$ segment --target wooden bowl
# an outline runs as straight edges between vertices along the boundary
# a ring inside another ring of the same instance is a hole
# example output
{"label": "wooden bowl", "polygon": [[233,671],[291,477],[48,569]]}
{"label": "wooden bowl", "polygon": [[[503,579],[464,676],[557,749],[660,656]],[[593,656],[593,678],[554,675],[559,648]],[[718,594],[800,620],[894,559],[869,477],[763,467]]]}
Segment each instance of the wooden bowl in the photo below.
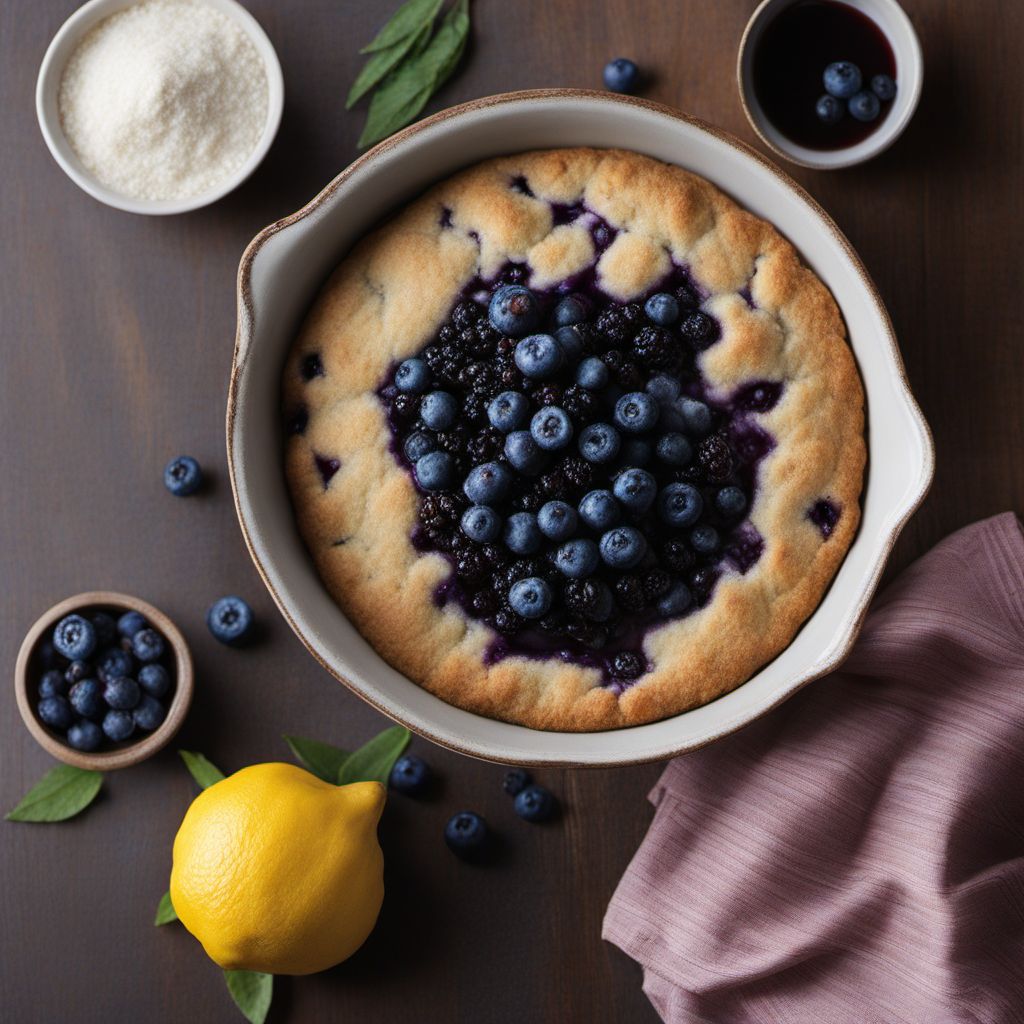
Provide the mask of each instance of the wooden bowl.
{"label": "wooden bowl", "polygon": [[[115,592],[97,591],[83,593],[66,599],[52,607],[37,620],[28,632],[18,654],[15,671],[15,693],[20,713],[30,733],[46,751],[65,763],[84,769],[111,771],[139,763],[163,748],[178,731],[190,707],[194,685],[192,658],[184,637],[175,624],[161,611],[139,598]],[[34,699],[38,670],[36,654],[40,645],[64,616],[77,612],[82,613],[111,608],[123,612],[133,610],[139,612],[166,640],[174,654],[175,690],[164,721],[157,729],[137,740],[112,749],[88,753],[76,750],[68,745],[38,718]]]}

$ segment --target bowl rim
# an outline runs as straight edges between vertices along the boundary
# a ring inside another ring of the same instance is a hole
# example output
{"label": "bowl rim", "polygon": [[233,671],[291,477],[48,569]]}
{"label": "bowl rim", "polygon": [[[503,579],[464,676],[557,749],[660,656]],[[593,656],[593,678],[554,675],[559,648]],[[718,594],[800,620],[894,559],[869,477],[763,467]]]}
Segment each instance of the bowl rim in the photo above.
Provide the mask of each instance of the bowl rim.
{"label": "bowl rim", "polygon": [[[254,237],[242,254],[236,279],[237,323],[225,421],[228,469],[236,513],[246,546],[256,569],[286,622],[312,657],[334,678],[380,713],[446,749],[494,763],[540,767],[594,768],[623,767],[664,761],[706,746],[767,714],[805,686],[833,671],[847,657],[857,638],[895,542],[908,520],[922,503],[933,481],[935,466],[934,442],[930,429],[911,390],[889,314],[870,275],[846,236],[810,194],[762,153],[722,129],[669,106],[648,99],[588,89],[552,88],[514,91],[479,98],[441,110],[397,132],[355,159],[299,210],[267,226]],[[880,341],[888,346],[909,412],[920,427],[923,459],[918,491],[891,525],[870,579],[866,581],[851,617],[847,641],[824,662],[817,664],[751,716],[733,716],[700,741],[685,740],[650,754],[611,757],[603,761],[577,760],[571,757],[494,756],[439,734],[413,716],[383,705],[322,657],[277,590],[255,544],[242,500],[235,462],[235,436],[239,394],[255,323],[255,308],[251,278],[252,265],[266,243],[283,230],[312,215],[357,171],[425,130],[460,115],[507,104],[562,99],[614,103],[654,112],[705,132],[760,164],[808,205],[834,237],[859,278],[885,329]]]}
{"label": "bowl rim", "polygon": [[[772,151],[790,163],[813,170],[839,170],[867,162],[891,147],[904,132],[915,114],[923,87],[924,71],[923,51],[913,24],[898,0],[841,0],[877,23],[870,10],[874,7],[885,7],[899,21],[906,35],[907,50],[901,54],[906,60],[910,73],[910,92],[898,118],[885,120],[877,130],[855,144],[833,150],[816,151],[791,142],[791,147],[781,143],[789,141],[779,132],[779,141],[764,129],[764,123],[768,121],[755,97],[746,72],[746,53],[752,34],[769,12],[773,4],[792,6],[799,0],[761,0],[746,23],[737,52],[736,65],[736,83],[741,105],[748,122],[761,141]],[[883,32],[895,51],[896,47],[889,34]]]}
{"label": "bowl rim", "polygon": [[51,86],[58,90],[68,54],[58,68],[58,54],[73,35],[75,44],[96,24],[139,0],[87,0],[62,23],[48,45],[40,65],[35,88],[35,105],[38,124],[50,154],[67,176],[82,190],[103,204],[126,212],[145,215],[166,216],[194,211],[218,201],[248,179],[264,159],[276,137],[283,113],[284,99],[284,81],[281,66],[274,47],[265,31],[253,15],[237,0],[199,0],[199,2],[220,11],[235,21],[251,40],[264,66],[268,84],[268,104],[265,125],[256,146],[238,170],[221,184],[197,196],[168,200],[136,199],[104,186],[82,167],[75,157],[69,158],[62,149],[62,142],[71,150],[59,120],[59,110],[55,121],[46,107]]}
{"label": "bowl rim", "polygon": [[[194,669],[189,645],[177,625],[162,611],[140,598],[114,591],[90,591],[71,596],[52,606],[37,619],[26,633],[17,656],[15,671],[15,691],[18,708],[28,731],[45,750],[60,761],[81,769],[104,771],[121,769],[141,762],[161,750],[179,730],[190,708],[194,691]],[[61,741],[37,717],[30,694],[30,663],[39,643],[48,631],[65,615],[105,607],[139,611],[168,641],[175,656],[175,692],[164,721],[157,729],[137,741],[116,749],[97,752],[77,751]]]}

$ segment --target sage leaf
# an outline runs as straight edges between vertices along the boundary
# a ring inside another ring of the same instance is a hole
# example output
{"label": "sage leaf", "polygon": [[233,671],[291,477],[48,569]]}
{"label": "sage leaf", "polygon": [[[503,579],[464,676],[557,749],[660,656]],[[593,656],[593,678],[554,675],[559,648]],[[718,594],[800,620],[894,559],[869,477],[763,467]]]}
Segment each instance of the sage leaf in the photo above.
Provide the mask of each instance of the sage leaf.
{"label": "sage leaf", "polygon": [[320,779],[333,784],[337,782],[340,767],[349,756],[350,752],[319,741],[294,736],[284,735],[285,740],[300,763]]}
{"label": "sage leaf", "polygon": [[430,35],[431,22],[426,22],[419,31],[385,49],[376,51],[364,65],[348,93],[345,106],[349,109],[377,84],[409,54],[421,52],[423,46]]}
{"label": "sage leaf", "polygon": [[224,779],[225,775],[201,754],[183,750],[178,751],[187,768],[198,785],[203,789],[207,788]]}
{"label": "sage leaf", "polygon": [[57,822],[66,820],[78,814],[92,802],[100,790],[103,777],[99,771],[81,769],[70,765],[60,764],[53,768],[28,792],[14,809],[5,815],[7,820],[25,822]]}
{"label": "sage leaf", "polygon": [[436,15],[442,0],[407,0],[394,14],[371,42],[359,51],[364,54],[372,53],[384,50],[398,42],[416,34],[424,24],[429,25]]}
{"label": "sage leaf", "polygon": [[364,128],[357,145],[364,148],[385,138],[414,120],[436,90],[453,72],[464,52],[469,32],[468,0],[457,0],[423,51],[401,63],[380,85],[372,98]]}
{"label": "sage leaf", "polygon": [[155,926],[161,926],[179,920],[172,903],[169,891],[164,893],[159,902],[154,922]]}
{"label": "sage leaf", "polygon": [[273,991],[273,975],[265,973],[240,970],[236,971],[224,970],[224,974],[228,990],[237,1007],[251,1024],[264,1024],[271,1003]]}
{"label": "sage leaf", "polygon": [[338,775],[338,785],[345,785],[353,782],[368,781],[377,781],[386,787],[393,766],[408,744],[411,737],[409,730],[400,726],[394,726],[385,730],[352,753],[341,766]]}

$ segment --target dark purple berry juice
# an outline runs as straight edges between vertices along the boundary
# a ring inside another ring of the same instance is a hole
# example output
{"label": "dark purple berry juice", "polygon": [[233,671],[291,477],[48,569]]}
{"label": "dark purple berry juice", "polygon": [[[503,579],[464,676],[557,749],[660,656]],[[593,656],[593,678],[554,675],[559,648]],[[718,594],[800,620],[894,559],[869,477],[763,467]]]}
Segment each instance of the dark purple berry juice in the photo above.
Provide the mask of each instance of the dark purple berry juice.
{"label": "dark purple berry juice", "polygon": [[892,48],[878,25],[863,13],[837,0],[799,0],[780,12],[766,27],[756,47],[753,59],[753,88],[764,113],[777,129],[795,143],[810,149],[831,150],[849,147],[870,136],[885,119],[891,106],[890,102],[881,102],[879,115],[868,123],[845,115],[837,123],[827,124],[816,114],[816,101],[824,94],[823,71],[831,62],[848,61],[860,68],[866,90],[874,76],[885,75],[895,79],[896,65]]}

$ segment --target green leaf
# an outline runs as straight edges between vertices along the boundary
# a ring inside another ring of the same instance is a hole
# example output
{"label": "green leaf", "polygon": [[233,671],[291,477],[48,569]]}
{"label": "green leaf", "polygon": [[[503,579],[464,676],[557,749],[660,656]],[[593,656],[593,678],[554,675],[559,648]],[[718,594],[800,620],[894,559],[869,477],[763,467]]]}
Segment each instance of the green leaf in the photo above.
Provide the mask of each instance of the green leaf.
{"label": "green leaf", "polygon": [[157,927],[163,925],[179,920],[172,903],[169,891],[160,898],[154,922]]}
{"label": "green leaf", "polygon": [[416,34],[424,24],[430,25],[440,8],[442,0],[408,0],[394,14],[371,42],[359,51],[364,54],[377,52],[388,48],[398,42]]}
{"label": "green leaf", "polygon": [[375,52],[364,65],[352,86],[347,97],[345,107],[349,109],[374,87],[410,53],[420,53],[430,35],[431,23],[427,21],[418,32],[386,49]]}
{"label": "green leaf", "polygon": [[400,726],[395,726],[385,730],[351,754],[342,765],[338,774],[338,784],[342,785],[362,781],[377,781],[386,786],[393,766],[408,744],[411,737],[409,730]]}
{"label": "green leaf", "polygon": [[414,120],[436,90],[452,73],[463,55],[469,32],[468,0],[457,0],[455,6],[450,10],[424,50],[419,54],[404,61],[384,80],[373,95],[364,128],[357,145],[364,148],[385,138]]}
{"label": "green leaf", "polygon": [[224,779],[225,775],[201,754],[183,750],[179,750],[180,755],[196,783],[203,789],[207,788]]}
{"label": "green leaf", "polygon": [[49,771],[25,796],[15,808],[6,815],[6,820],[26,822],[57,822],[66,820],[78,814],[92,802],[100,790],[103,778],[102,773],[61,764]]}
{"label": "green leaf", "polygon": [[270,1008],[273,991],[273,975],[265,973],[240,970],[236,971],[224,970],[224,974],[228,990],[238,1008],[251,1024],[263,1024]]}
{"label": "green leaf", "polygon": [[284,738],[300,763],[310,771],[325,782],[336,783],[341,765],[350,757],[350,752],[318,741],[294,736],[285,735]]}

